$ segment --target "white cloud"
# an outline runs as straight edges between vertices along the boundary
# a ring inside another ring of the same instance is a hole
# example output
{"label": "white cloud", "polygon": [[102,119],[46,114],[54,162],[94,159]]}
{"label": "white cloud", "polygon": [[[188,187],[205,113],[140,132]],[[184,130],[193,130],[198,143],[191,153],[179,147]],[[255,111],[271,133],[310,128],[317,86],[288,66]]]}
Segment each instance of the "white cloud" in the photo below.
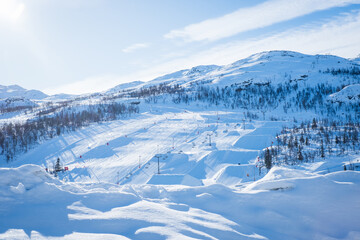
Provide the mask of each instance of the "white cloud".
{"label": "white cloud", "polygon": [[246,31],[269,26],[273,24],[288,20],[318,11],[350,4],[355,3],[360,3],[360,0],[277,0],[270,0],[253,7],[246,8],[242,8],[236,11],[218,18],[209,19],[199,23],[189,25],[182,29],[169,31],[164,37],[169,39],[180,38],[188,42],[195,41],[212,41],[232,36]]}
{"label": "white cloud", "polygon": [[62,92],[67,93],[84,93],[102,91],[110,88],[122,83],[138,80],[147,81],[159,76],[179,70],[199,65],[210,64],[216,64],[221,65],[228,64],[246,57],[257,52],[273,50],[290,50],[310,54],[324,54],[329,53],[349,58],[357,56],[360,52],[360,11],[355,11],[335,18],[321,25],[317,24],[309,25],[295,29],[286,31],[270,36],[261,36],[254,38],[241,41],[235,41],[224,44],[219,44],[208,50],[177,58],[171,61],[165,61],[149,68],[141,70],[133,74],[121,76],[109,76],[90,78],[53,89],[43,90],[47,93],[53,94]]}
{"label": "white cloud", "polygon": [[121,50],[124,51],[122,52],[129,53],[142,48],[146,48],[150,46],[149,45],[148,43],[135,43],[137,44],[133,44]]}
{"label": "white cloud", "polygon": [[264,51],[277,50],[289,50],[296,51],[307,54],[332,54],[347,58],[351,58],[357,56],[360,52],[360,11],[354,11],[354,12],[342,15],[323,24],[318,24],[308,25],[269,36],[262,36],[240,41],[235,41],[224,44],[219,44],[205,51],[199,52],[194,52],[194,54],[161,63],[150,69],[141,71],[142,78],[139,71],[137,80],[144,81],[169,73],[183,69],[190,68],[199,65],[213,64],[222,65],[229,64],[233,62],[247,57],[252,54]]}
{"label": "white cloud", "polygon": [[193,62],[203,62],[200,64],[208,64],[212,63],[219,64],[227,64],[245,57],[257,52],[273,50],[290,50],[310,54],[324,54],[328,53],[348,58],[353,57],[360,53],[360,11],[357,11],[341,16],[321,25],[316,24],[304,26],[300,28],[286,31],[270,36],[260,36],[256,38],[240,41],[236,41],[226,44],[219,45],[204,52],[192,56]]}

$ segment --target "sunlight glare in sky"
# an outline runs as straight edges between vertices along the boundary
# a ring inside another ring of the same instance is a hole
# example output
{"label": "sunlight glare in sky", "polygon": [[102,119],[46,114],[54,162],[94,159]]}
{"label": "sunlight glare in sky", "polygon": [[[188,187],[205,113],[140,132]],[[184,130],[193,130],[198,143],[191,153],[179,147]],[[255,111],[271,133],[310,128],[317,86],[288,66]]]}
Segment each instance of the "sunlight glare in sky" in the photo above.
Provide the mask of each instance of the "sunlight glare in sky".
{"label": "sunlight glare in sky", "polygon": [[0,21],[3,22],[8,22],[12,23],[17,21],[21,16],[23,13],[25,9],[25,4],[19,1],[13,0],[1,0],[0,3]]}

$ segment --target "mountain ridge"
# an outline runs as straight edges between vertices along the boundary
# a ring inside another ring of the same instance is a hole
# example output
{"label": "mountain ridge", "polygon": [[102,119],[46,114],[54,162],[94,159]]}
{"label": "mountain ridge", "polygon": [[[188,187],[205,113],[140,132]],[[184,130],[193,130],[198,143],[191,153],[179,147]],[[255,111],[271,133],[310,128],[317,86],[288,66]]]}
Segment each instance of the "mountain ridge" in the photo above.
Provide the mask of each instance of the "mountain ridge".
{"label": "mountain ridge", "polygon": [[41,100],[47,97],[48,97],[48,95],[38,90],[28,90],[18,85],[11,85],[7,86],[3,85],[0,85],[0,99],[4,99],[14,97],[21,97],[33,100]]}
{"label": "mountain ridge", "polygon": [[[271,81],[275,83],[282,80],[285,74],[291,80],[299,79],[310,73],[312,78],[322,78],[318,71],[324,71],[330,68],[347,68],[356,66],[360,66],[358,62],[348,59],[333,55],[311,55],[292,51],[280,50],[273,50],[253,54],[246,58],[241,59],[226,65],[200,65],[188,69],[184,69],[163,75],[142,84],[137,84],[135,88],[140,88],[153,86],[161,84],[168,84],[173,85],[178,84],[186,87],[196,84],[207,83],[211,83],[217,86],[223,86],[245,82],[251,79],[255,83],[265,83]],[[113,87],[106,92],[112,92]]]}

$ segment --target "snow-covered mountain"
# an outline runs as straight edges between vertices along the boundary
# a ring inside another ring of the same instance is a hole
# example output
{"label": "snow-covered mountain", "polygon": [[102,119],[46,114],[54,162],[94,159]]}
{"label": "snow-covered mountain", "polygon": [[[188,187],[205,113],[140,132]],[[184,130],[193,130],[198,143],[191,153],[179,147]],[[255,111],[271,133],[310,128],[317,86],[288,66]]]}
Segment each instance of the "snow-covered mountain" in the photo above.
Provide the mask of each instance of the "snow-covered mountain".
{"label": "snow-covered mountain", "polygon": [[54,94],[56,95],[52,95],[45,98],[44,100],[51,101],[55,101],[70,100],[75,98],[79,95],[67,94]]}
{"label": "snow-covered mountain", "polygon": [[135,81],[133,82],[120,84],[106,91],[106,93],[115,93],[123,90],[128,89],[134,88],[144,83],[145,82],[139,81]]}
{"label": "snow-covered mountain", "polygon": [[151,81],[144,83],[134,82],[133,87],[147,87],[162,84],[177,84],[186,87],[198,84],[211,84],[211,86],[217,86],[221,87],[244,83],[266,83],[270,82],[274,84],[280,83],[286,81],[305,81],[310,85],[314,85],[320,83],[326,83],[339,84],[336,77],[322,73],[330,69],[345,69],[353,67],[360,67],[359,63],[355,61],[331,55],[308,55],[290,51],[268,51],[252,55],[247,58],[240,60],[228,65],[222,66],[211,65],[207,66],[197,66],[190,69],[182,70],[159,77]]}
{"label": "snow-covered mountain", "polygon": [[350,60],[359,64],[360,64],[360,56],[359,54],[357,58],[350,59]]}
{"label": "snow-covered mountain", "polygon": [[220,68],[220,66],[212,65],[207,65],[203,66],[199,66],[184,70],[179,71],[159,77],[143,85],[145,86],[163,84],[170,84],[168,83],[183,85],[188,84],[194,81],[199,81],[202,79],[208,78],[212,78],[212,77],[211,73]]}
{"label": "snow-covered mountain", "polygon": [[25,107],[35,107],[39,105],[33,101],[32,101],[29,99],[24,98],[20,97],[9,97],[11,98],[1,99],[0,100],[0,108],[8,108]]}
{"label": "snow-covered mountain", "polygon": [[360,186],[359,123],[359,65],[354,61],[327,55],[309,55],[286,51],[271,51],[257,54],[225,66],[199,66],[169,74],[145,83],[137,82],[122,84],[106,92],[78,96],[61,101],[61,97],[49,98],[31,111],[1,119],[0,147],[3,153],[0,157],[0,239],[44,239],[48,238],[85,239],[358,239],[360,235],[358,224]]}
{"label": "snow-covered mountain", "polygon": [[20,97],[30,99],[39,100],[48,97],[46,94],[38,90],[28,90],[21,87],[17,85],[13,85],[7,86],[0,85],[0,99],[3,99],[11,97]]}

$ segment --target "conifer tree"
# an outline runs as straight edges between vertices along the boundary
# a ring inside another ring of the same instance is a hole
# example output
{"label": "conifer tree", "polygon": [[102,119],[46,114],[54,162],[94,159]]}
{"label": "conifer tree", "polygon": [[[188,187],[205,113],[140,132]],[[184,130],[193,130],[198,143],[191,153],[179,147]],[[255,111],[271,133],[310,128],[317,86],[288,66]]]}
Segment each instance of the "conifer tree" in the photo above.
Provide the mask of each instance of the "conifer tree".
{"label": "conifer tree", "polygon": [[60,158],[58,158],[55,165],[54,171],[57,172],[61,171],[62,169],[60,163]]}
{"label": "conifer tree", "polygon": [[265,152],[265,165],[268,170],[271,169],[272,165],[272,157],[270,152],[268,148],[267,148]]}
{"label": "conifer tree", "polygon": [[301,147],[299,145],[298,152],[298,160],[303,161],[304,159],[304,158],[301,151]]}
{"label": "conifer tree", "polygon": [[321,150],[320,148],[321,157],[324,158],[325,156],[325,152],[324,147],[323,140],[321,140]]}

